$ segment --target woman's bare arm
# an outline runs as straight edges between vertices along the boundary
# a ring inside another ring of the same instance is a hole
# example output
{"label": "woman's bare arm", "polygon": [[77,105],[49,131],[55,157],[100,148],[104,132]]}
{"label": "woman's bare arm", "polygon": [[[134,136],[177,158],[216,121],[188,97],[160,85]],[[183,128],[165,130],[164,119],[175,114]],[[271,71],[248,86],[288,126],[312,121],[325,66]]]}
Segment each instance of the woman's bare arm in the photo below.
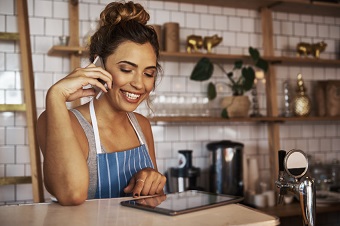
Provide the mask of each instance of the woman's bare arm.
{"label": "woman's bare arm", "polygon": [[44,170],[44,182],[47,189],[51,194],[55,196],[62,205],[76,205],[80,204],[86,200],[87,196],[88,183],[89,179],[86,161],[82,147],[79,142],[74,130],[69,111],[67,110],[65,102],[59,100],[62,98],[56,97],[52,89],[48,94],[46,104],[47,102],[46,111],[39,117],[38,124],[38,139],[44,158],[43,168]]}
{"label": "woman's bare arm", "polygon": [[72,113],[69,112],[66,106],[66,102],[78,99],[87,96],[93,96],[95,93],[93,89],[83,89],[84,86],[89,85],[96,86],[105,92],[107,92],[106,88],[96,79],[100,78],[106,82],[111,89],[112,78],[110,74],[101,68],[92,64],[85,68],[78,68],[50,88],[46,97],[46,110],[39,118],[37,127],[39,144],[44,157],[44,161],[43,166],[45,183],[46,187],[51,194],[55,196],[62,205],[79,205],[87,199],[87,195],[89,178],[86,160],[88,152],[88,143],[84,132]]}

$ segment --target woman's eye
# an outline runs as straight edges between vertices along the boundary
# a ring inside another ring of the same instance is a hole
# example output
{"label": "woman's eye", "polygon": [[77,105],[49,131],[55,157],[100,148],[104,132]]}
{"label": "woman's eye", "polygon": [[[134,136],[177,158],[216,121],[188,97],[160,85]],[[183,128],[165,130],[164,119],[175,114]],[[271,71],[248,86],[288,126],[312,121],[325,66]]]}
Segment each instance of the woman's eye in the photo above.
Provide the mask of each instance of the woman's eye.
{"label": "woman's eye", "polygon": [[131,72],[131,70],[123,68],[120,68],[121,71],[127,73]]}
{"label": "woman's eye", "polygon": [[145,75],[149,77],[154,77],[155,76],[155,72],[153,71],[151,72],[144,72]]}

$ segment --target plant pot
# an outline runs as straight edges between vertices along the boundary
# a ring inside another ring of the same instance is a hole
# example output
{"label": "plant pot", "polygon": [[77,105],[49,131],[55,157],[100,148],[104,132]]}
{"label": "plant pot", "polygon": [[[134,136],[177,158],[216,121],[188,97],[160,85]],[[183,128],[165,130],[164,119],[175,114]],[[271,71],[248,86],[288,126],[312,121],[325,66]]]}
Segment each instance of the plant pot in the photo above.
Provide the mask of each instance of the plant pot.
{"label": "plant pot", "polygon": [[230,118],[243,117],[248,117],[249,115],[249,109],[251,104],[248,96],[227,96],[229,97],[224,97],[221,102],[221,107],[225,108]]}

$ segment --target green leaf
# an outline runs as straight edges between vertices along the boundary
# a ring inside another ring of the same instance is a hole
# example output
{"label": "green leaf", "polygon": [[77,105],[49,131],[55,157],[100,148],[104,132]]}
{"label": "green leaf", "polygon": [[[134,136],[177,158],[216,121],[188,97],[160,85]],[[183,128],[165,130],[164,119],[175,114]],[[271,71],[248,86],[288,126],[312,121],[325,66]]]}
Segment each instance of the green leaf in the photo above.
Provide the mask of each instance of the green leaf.
{"label": "green leaf", "polygon": [[253,86],[254,81],[255,77],[255,72],[253,68],[251,67],[246,67],[242,68],[243,85],[244,91],[246,91],[250,90]]}
{"label": "green leaf", "polygon": [[248,50],[250,55],[254,62],[257,62],[260,58],[260,54],[258,50],[254,48],[250,47],[249,48]]}
{"label": "green leaf", "polygon": [[216,88],[215,86],[211,81],[208,85],[208,99],[211,100],[215,99],[217,95]]}
{"label": "green leaf", "polygon": [[213,73],[213,68],[214,70],[213,64],[209,59],[204,57],[205,58],[202,58],[198,61],[193,70],[190,77],[191,80],[200,81],[204,81],[210,79]]}
{"label": "green leaf", "polygon": [[261,58],[256,62],[256,66],[261,69],[266,73],[268,70],[268,66],[269,68],[268,62],[264,60]]}
{"label": "green leaf", "polygon": [[224,118],[229,118],[228,113],[226,109],[227,108],[224,108],[221,113],[221,117]]}
{"label": "green leaf", "polygon": [[234,62],[234,69],[241,69],[243,65],[243,61],[242,60],[238,60]]}

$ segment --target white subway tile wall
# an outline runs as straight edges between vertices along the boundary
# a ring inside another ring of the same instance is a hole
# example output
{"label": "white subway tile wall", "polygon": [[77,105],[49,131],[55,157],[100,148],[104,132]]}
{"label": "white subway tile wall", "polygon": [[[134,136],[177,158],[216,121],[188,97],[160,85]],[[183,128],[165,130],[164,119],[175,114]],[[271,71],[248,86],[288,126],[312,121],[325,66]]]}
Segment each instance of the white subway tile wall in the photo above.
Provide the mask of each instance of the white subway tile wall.
{"label": "white subway tile wall", "polygon": [[[244,123],[225,123],[200,123],[166,124],[159,123],[152,126],[155,143],[158,167],[163,174],[170,168],[178,165],[178,150],[188,149],[193,151],[193,165],[201,168],[202,173],[198,181],[199,186],[207,187],[209,160],[209,153],[205,145],[211,141],[224,140],[233,140],[244,144],[244,158],[258,158],[261,181],[269,183],[270,173],[269,153],[278,150],[268,150],[268,133],[266,124]],[[145,6],[151,15],[150,24],[163,24],[167,22],[178,22],[180,26],[180,51],[184,52],[186,37],[192,34],[205,36],[216,34],[223,37],[223,42],[212,51],[216,53],[231,54],[246,54],[249,46],[257,47],[262,53],[261,21],[257,11],[241,9],[159,1],[144,0],[138,2]],[[38,115],[45,109],[45,96],[49,87],[70,72],[70,63],[67,57],[47,56],[48,49],[59,42],[58,36],[69,34],[68,0],[28,0],[30,28]],[[295,47],[298,42],[314,42],[325,41],[328,45],[321,58],[334,59],[339,58],[340,44],[340,18],[273,12],[275,56],[295,56]],[[280,125],[280,140],[282,149],[298,148],[303,150],[315,160],[327,161],[340,160],[340,122],[288,122]],[[17,176],[30,175],[30,170],[25,113],[0,112],[0,176]],[[205,92],[208,82],[193,82],[189,78],[194,62],[160,62],[164,69],[164,75],[154,94],[175,97],[205,97]],[[11,41],[0,41],[0,104],[16,104],[24,102],[20,77],[19,43]],[[297,73],[302,72],[309,94],[312,98],[314,80],[336,79],[340,80],[340,68],[312,66],[276,66],[279,109],[283,110],[283,83],[287,78],[294,87]],[[98,16],[109,0],[79,0],[80,32],[80,43],[82,43]],[[0,185],[0,204],[6,204],[32,201],[31,185]],[[0,5],[0,32],[17,32],[17,24],[15,4],[13,0],[1,0]],[[266,109],[264,84],[258,83],[258,90],[261,115],[265,115]],[[209,102],[211,115],[220,115],[218,101]],[[225,78],[220,69],[215,69],[214,81],[224,81]],[[144,104],[137,110],[146,115],[150,112]],[[220,96],[231,93],[229,89],[222,87]],[[87,59],[82,59],[82,66],[88,64]],[[232,68],[227,63],[225,67]],[[44,195],[49,198],[47,191]]]}

